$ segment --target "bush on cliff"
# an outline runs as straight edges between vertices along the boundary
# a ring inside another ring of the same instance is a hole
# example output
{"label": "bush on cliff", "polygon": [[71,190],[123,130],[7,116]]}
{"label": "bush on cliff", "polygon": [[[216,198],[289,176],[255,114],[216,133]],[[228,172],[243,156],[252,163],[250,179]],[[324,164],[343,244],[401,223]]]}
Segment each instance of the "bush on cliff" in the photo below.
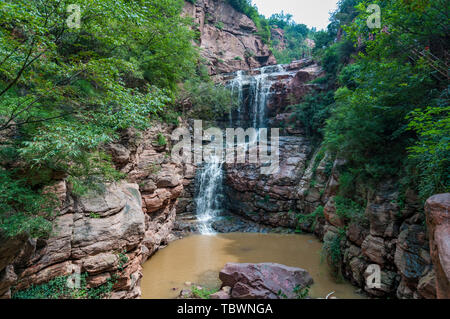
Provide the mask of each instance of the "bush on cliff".
{"label": "bush on cliff", "polygon": [[[448,73],[441,70],[449,48],[446,33],[446,19],[442,12],[449,9],[449,1],[408,1],[398,0],[380,1],[344,0],[339,3],[338,9],[332,16],[328,31],[317,34],[318,46],[314,50],[326,73],[326,85],[321,85],[320,89],[333,94],[333,98],[328,99],[328,93],[316,94],[315,98],[309,97],[296,108],[297,118],[312,136],[324,136],[324,143],[328,150],[347,160],[355,182],[370,185],[374,185],[387,178],[394,178],[407,184],[403,188],[415,188],[423,200],[435,193],[450,192],[448,162],[449,141],[448,112]],[[380,5],[382,12],[382,28],[369,29],[366,23],[369,15],[366,11],[368,3]]]}

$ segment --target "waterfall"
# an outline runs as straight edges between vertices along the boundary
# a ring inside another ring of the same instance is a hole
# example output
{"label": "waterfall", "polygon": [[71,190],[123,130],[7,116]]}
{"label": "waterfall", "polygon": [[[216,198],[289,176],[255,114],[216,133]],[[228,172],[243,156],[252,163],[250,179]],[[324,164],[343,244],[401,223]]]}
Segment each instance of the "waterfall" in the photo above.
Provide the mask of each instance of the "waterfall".
{"label": "waterfall", "polygon": [[[243,87],[244,83],[243,76],[243,71],[241,70],[236,72],[236,77],[230,81],[229,85],[228,86],[230,87],[233,94],[237,94],[236,93],[237,90],[238,104],[237,111],[238,115],[237,118],[240,119],[241,117],[241,112],[243,101]],[[232,116],[232,112],[230,112],[230,127],[234,126],[233,125]]]}
{"label": "waterfall", "polygon": [[[238,107],[236,111],[237,117],[236,123],[233,123],[233,117],[231,113],[229,118],[230,127],[243,124],[245,118],[249,119],[248,125],[257,129],[267,126],[267,103],[269,100],[272,86],[280,78],[288,78],[294,76],[295,72],[289,71],[282,65],[275,65],[256,69],[251,72],[238,71],[233,74],[227,85],[233,93],[237,95],[239,103]],[[197,219],[199,223],[198,230],[203,234],[214,234],[215,232],[212,226],[214,222],[222,213],[224,201],[223,186],[224,175],[223,168],[223,158],[212,163],[205,163],[198,169],[196,179],[196,186],[197,190],[195,199]],[[246,145],[250,144],[257,143],[259,131],[255,141],[249,141]]]}
{"label": "waterfall", "polygon": [[223,162],[218,161],[211,163],[204,163],[200,169],[199,173],[198,173],[196,182],[198,186],[198,192],[195,200],[197,212],[197,219],[199,223],[199,231],[203,234],[215,234],[213,227],[212,229],[212,224],[217,216],[219,216],[222,210],[223,202],[222,188],[223,184]]}

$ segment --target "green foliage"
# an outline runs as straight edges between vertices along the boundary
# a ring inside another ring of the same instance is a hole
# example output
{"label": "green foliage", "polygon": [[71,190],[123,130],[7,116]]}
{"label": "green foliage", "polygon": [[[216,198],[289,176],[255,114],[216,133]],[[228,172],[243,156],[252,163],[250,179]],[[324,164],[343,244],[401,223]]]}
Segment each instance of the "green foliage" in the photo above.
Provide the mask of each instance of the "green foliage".
{"label": "green foliage", "polygon": [[216,23],[215,26],[217,29],[222,30],[224,27],[224,23],[220,21]]}
{"label": "green foliage", "polygon": [[252,5],[251,0],[227,0],[228,2],[233,8],[249,17],[255,24],[258,30],[257,34],[261,37],[264,42],[267,43],[270,41],[270,30],[267,22],[264,17],[259,14],[256,6]]}
{"label": "green foliage", "polygon": [[57,277],[46,283],[39,285],[34,285],[25,290],[13,292],[12,298],[15,299],[99,299],[107,297],[112,291],[112,289],[116,281],[114,278],[110,278],[106,283],[95,288],[87,288],[87,284],[86,280],[88,275],[86,272],[81,275],[79,288],[70,288],[68,284],[69,276],[65,276]]}
{"label": "green foliage", "polygon": [[344,196],[342,197],[351,196],[356,192],[355,188],[356,180],[355,176],[350,172],[349,171],[345,171],[340,174],[339,179],[339,195]]}
{"label": "green foliage", "polygon": [[290,107],[294,110],[295,119],[298,121],[298,125],[306,132],[304,133],[311,137],[320,138],[322,134],[325,125],[325,121],[329,118],[334,101],[334,96],[332,91],[327,91],[323,92],[315,92],[314,94],[310,94],[305,97],[302,103]]}
{"label": "green foliage", "polygon": [[213,120],[217,120],[222,118],[238,105],[237,99],[228,88],[209,82],[203,82],[195,80],[185,82],[185,83],[179,97],[179,101],[189,101],[189,104],[192,106],[190,116],[192,118],[210,121]]}
{"label": "green foliage", "polygon": [[246,15],[251,19],[252,19],[258,27],[259,24],[259,15],[258,11],[256,7],[252,5],[251,0],[227,0],[230,5],[235,9],[240,12]]}
{"label": "green foliage", "polygon": [[324,207],[320,205],[316,208],[314,212],[308,215],[298,214],[297,217],[297,232],[301,232],[300,227],[302,225],[307,225],[312,229],[310,230],[314,230],[317,224],[319,218],[325,217],[324,216]]}
{"label": "green foliage", "polygon": [[191,288],[191,291],[194,297],[202,299],[210,299],[210,295],[211,295],[219,291],[219,289],[209,289],[202,287],[198,287],[193,285]]}
{"label": "green foliage", "polygon": [[[346,43],[350,41],[359,46],[359,52],[354,64],[343,66],[350,61],[340,59],[338,50],[334,53],[329,50],[340,43],[329,46],[323,55],[324,66],[329,73],[334,73],[340,87],[335,94],[336,105],[325,129],[325,143],[330,150],[347,159],[355,181],[364,181],[372,184],[387,177],[404,177],[406,173],[402,167],[409,166],[410,186],[415,187],[414,179],[419,179],[418,186],[422,200],[434,193],[448,191],[448,128],[445,123],[448,118],[448,107],[447,81],[437,72],[440,60],[446,60],[445,53],[449,49],[445,34],[446,19],[441,13],[449,9],[449,3],[444,1],[415,0],[406,2],[401,0],[388,1],[375,1],[381,8],[384,29],[368,29],[366,22],[368,15],[365,8],[374,1],[342,1],[335,16],[337,25],[343,28]],[[346,45],[340,49],[344,56],[353,49]],[[408,150],[410,155],[408,160],[407,155]]]}
{"label": "green foliage", "polygon": [[[338,3],[338,9],[333,13],[327,30],[315,34],[316,47],[314,51],[326,73],[326,91],[323,95],[334,93],[334,100],[326,98],[323,105],[319,99],[317,105],[307,98],[303,104],[296,107],[296,116],[309,134],[318,132],[325,136],[325,145],[330,152],[348,160],[348,169],[340,178],[340,192],[345,196],[353,191],[355,183],[373,184],[388,176],[398,177],[406,173],[400,168],[406,165],[416,168],[411,170],[410,186],[414,186],[414,174],[418,178],[421,197],[425,198],[433,193],[448,190],[447,149],[448,141],[444,137],[449,134],[441,129],[446,117],[444,108],[448,103],[447,94],[439,93],[446,90],[437,79],[435,65],[425,58],[415,58],[413,50],[421,51],[427,48],[443,60],[449,44],[444,35],[445,17],[440,13],[448,7],[448,1],[406,1],[399,0],[375,1],[382,9],[383,26],[387,26],[388,33],[378,29],[368,29],[366,21],[370,13],[366,12],[367,5],[375,2],[358,0],[343,0]],[[428,120],[428,127],[423,129],[432,133],[422,138],[420,130],[412,121],[416,114],[424,115],[426,104],[438,111],[440,120]],[[436,150],[421,148],[426,143],[436,145]],[[406,161],[407,151],[410,151],[410,161]],[[340,41],[334,42],[339,33]],[[417,137],[411,131],[417,132]]]}
{"label": "green foliage", "polygon": [[[130,127],[145,129],[152,119],[162,119],[172,123],[177,123],[176,111],[167,107],[172,106],[179,82],[196,76],[198,51],[191,43],[197,34],[191,30],[192,20],[181,15],[184,0],[163,0],[115,1],[113,6],[107,1],[75,0],[45,0],[41,1],[7,0],[0,3],[0,145],[2,184],[6,191],[0,197],[0,227],[10,235],[27,232],[34,236],[44,236],[50,227],[45,211],[49,203],[40,191],[55,175],[66,176],[74,195],[81,195],[92,189],[101,191],[103,183],[119,179],[124,176],[116,171],[109,157],[102,150],[104,145],[116,139],[121,131]],[[67,28],[68,4],[81,6],[81,28]],[[14,198],[8,190],[15,190],[20,196]]]}
{"label": "green foliage", "polygon": [[97,213],[92,212],[89,214],[90,218],[97,219],[101,218],[101,215]]}
{"label": "green foliage", "polygon": [[46,195],[27,186],[27,182],[24,178],[19,179],[14,176],[20,172],[14,171],[8,171],[0,169],[0,230],[7,236],[12,237],[19,234],[26,233],[33,237],[43,237],[49,234],[52,228],[51,223],[45,218],[50,216],[56,204],[56,199],[48,194]]}
{"label": "green foliage", "polygon": [[167,141],[165,137],[162,133],[158,133],[157,138],[157,143],[159,146],[163,146],[167,145]]}
{"label": "green foliage", "polygon": [[[402,164],[408,139],[406,115],[430,97],[429,93],[431,88],[426,89],[429,84],[427,77],[422,73],[416,72],[414,67],[394,62],[377,63],[371,60],[361,61],[361,73],[354,74],[353,79],[357,84],[357,88],[352,90],[344,86],[335,92],[336,107],[332,110],[332,116],[327,122],[325,133],[325,143],[331,152],[338,152],[342,156],[349,160],[357,175],[361,175],[368,179],[378,180],[388,175],[395,176]],[[377,92],[376,96],[372,92]]]}
{"label": "green foliage", "polygon": [[125,265],[129,260],[128,256],[126,255],[126,251],[122,252],[121,251],[118,255],[119,259],[118,266],[119,271],[123,271]]}
{"label": "green foliage", "polygon": [[409,129],[413,130],[418,134],[419,138],[415,145],[411,146],[409,149],[411,159],[416,163],[419,170],[419,189],[421,198],[425,200],[429,197],[434,194],[450,192],[450,119],[449,114],[450,110],[449,106],[440,106],[436,107],[429,107],[424,110],[418,109],[412,112],[408,117],[410,120],[409,125]]}
{"label": "green foliage", "polygon": [[283,299],[287,299],[289,297],[284,293],[283,292],[281,289],[277,292],[277,295]]}
{"label": "green foliage", "polygon": [[355,222],[361,224],[363,224],[366,220],[364,212],[364,207],[355,202],[350,199],[340,196],[336,196],[334,199],[335,203],[336,213],[341,219],[347,222]]}
{"label": "green foliage", "polygon": [[293,291],[296,296],[297,299],[307,299],[309,295],[310,289],[310,287],[309,286],[302,288],[300,287],[302,286],[296,286]]}
{"label": "green foliage", "polygon": [[342,243],[346,237],[346,233],[344,229],[339,229],[338,233],[331,232],[327,232],[324,237],[324,243],[322,247],[322,258],[325,258],[327,262],[330,266],[332,271],[333,276],[338,280],[342,280],[342,275],[341,270],[343,254],[342,251]]}
{"label": "green foliage", "polygon": [[306,45],[305,41],[308,37],[312,37],[313,33],[306,25],[295,23],[292,19],[292,15],[286,14],[282,11],[280,12],[282,13],[274,14],[267,20],[267,22],[271,28],[281,28],[284,32],[284,37],[286,44],[286,48],[283,49],[279,48],[279,43],[276,43],[275,40],[272,41],[273,51],[278,63],[282,63],[286,64],[310,54],[311,49]]}

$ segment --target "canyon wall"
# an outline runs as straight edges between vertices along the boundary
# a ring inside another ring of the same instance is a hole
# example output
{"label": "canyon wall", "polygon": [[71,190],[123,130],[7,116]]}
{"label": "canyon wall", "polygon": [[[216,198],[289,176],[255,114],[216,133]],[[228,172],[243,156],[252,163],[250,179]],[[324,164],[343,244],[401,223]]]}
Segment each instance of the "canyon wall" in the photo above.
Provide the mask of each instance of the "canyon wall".
{"label": "canyon wall", "polygon": [[141,265],[155,252],[173,239],[171,233],[174,223],[178,203],[177,199],[183,194],[184,187],[189,185],[192,167],[172,162],[170,158],[170,133],[173,127],[154,122],[152,127],[144,132],[138,133],[131,129],[123,132],[120,143],[108,145],[106,150],[110,153],[117,168],[126,175],[126,180],[106,185],[103,190],[86,194],[82,196],[76,196],[72,193],[70,184],[64,179],[57,181],[47,190],[57,194],[61,205],[53,221],[53,230],[49,238],[35,240],[24,235],[14,238],[1,238],[0,279],[0,297],[9,299],[12,293],[47,282],[57,277],[72,275],[76,271],[85,275],[86,288],[94,288],[111,283],[112,287],[103,297],[114,298],[135,298],[140,296]]}
{"label": "canyon wall", "polygon": [[[286,106],[298,103],[311,89],[310,81],[320,75],[320,69],[308,62],[303,61],[296,75],[290,79],[280,79],[273,84],[268,105],[269,122],[271,127],[282,127],[280,141],[280,170],[272,175],[260,174],[260,164],[227,164],[226,172],[227,209],[232,212],[256,223],[276,227],[284,227],[301,231],[314,233],[323,240],[327,258],[334,267],[337,275],[342,275],[370,295],[376,297],[421,298],[436,298],[436,278],[440,285],[441,295],[448,293],[448,219],[448,197],[438,201],[430,199],[427,205],[430,235],[427,230],[423,205],[413,190],[399,191],[397,181],[385,180],[371,189],[363,189],[363,185],[354,185],[364,202],[362,206],[343,205],[342,171],[346,163],[343,159],[333,158],[322,149],[315,148],[300,127],[295,127],[295,120]],[[379,265],[381,272],[381,287],[368,286],[366,280],[371,273],[369,265]]]}
{"label": "canyon wall", "polygon": [[[394,181],[386,181],[378,185],[375,190],[366,192],[366,205],[360,208],[364,211],[360,219],[352,219],[345,217],[353,213],[352,208],[336,206],[340,185],[340,169],[345,161],[331,158],[328,154],[323,155],[320,150],[315,152],[307,138],[299,136],[280,137],[280,170],[274,175],[260,175],[259,165],[251,164],[242,164],[228,165],[226,173],[226,179],[229,210],[254,222],[275,227],[284,227],[306,232],[313,232],[324,241],[324,246],[333,247],[328,253],[338,255],[340,260],[333,262],[337,272],[372,296],[381,297],[416,298],[436,298],[436,276],[432,261],[424,211],[415,193],[410,190],[406,192],[406,197],[402,199]],[[432,253],[434,265],[439,265],[439,273],[443,283],[442,291],[448,291],[448,274],[447,256],[450,250],[446,246],[449,226],[434,216],[435,223],[447,225],[435,227],[433,243],[440,243],[440,251]],[[371,288],[367,286],[366,279],[370,274],[368,266],[375,264],[381,267],[381,288]],[[315,214],[317,208],[323,213]]]}
{"label": "canyon wall", "polygon": [[201,55],[206,59],[208,70],[211,75],[233,72],[239,70],[247,70],[264,66],[276,64],[276,60],[269,48],[256,33],[258,31],[254,22],[244,14],[237,11],[224,0],[196,0],[195,4],[186,1],[185,6],[183,11],[185,15],[193,18],[196,30],[200,33],[197,45],[199,45],[201,50]]}

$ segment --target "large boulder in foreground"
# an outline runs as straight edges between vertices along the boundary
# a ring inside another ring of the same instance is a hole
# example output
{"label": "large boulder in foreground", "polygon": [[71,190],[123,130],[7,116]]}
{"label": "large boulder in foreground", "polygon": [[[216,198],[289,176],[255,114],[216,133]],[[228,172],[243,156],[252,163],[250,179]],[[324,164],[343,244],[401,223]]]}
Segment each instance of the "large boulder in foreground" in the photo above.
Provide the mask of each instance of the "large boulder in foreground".
{"label": "large boulder in foreground", "polygon": [[222,287],[228,286],[231,287],[231,297],[234,299],[280,299],[282,298],[295,299],[297,291],[313,284],[313,279],[305,269],[290,267],[284,265],[272,263],[248,264],[250,263],[227,263],[218,276],[222,282]]}
{"label": "large boulder in foreground", "polygon": [[429,233],[430,249],[430,253],[433,264],[435,268],[436,278],[436,297],[439,299],[450,299],[450,193],[431,196],[426,202],[425,207],[427,223]]}

